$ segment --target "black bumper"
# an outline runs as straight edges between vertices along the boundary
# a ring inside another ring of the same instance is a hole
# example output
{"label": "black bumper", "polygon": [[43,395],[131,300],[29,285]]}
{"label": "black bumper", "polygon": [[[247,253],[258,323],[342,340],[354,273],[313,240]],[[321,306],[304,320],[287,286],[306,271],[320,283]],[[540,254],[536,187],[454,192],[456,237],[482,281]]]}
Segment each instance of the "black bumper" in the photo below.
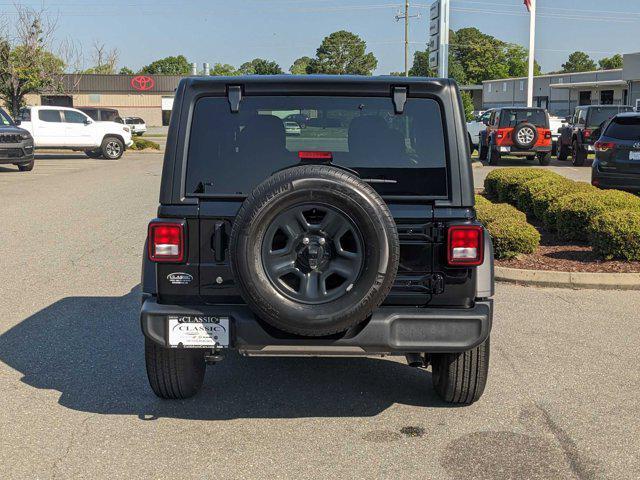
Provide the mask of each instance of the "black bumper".
{"label": "black bumper", "polygon": [[482,343],[489,335],[492,326],[493,300],[477,301],[474,307],[468,309],[381,307],[374,312],[370,320],[339,336],[313,338],[296,336],[278,331],[256,318],[249,308],[241,305],[235,306],[180,306],[159,304],[153,296],[144,301],[141,312],[142,331],[147,338],[162,346],[167,348],[167,316],[172,315],[215,316],[228,316],[231,320],[230,347],[244,354],[257,355],[353,355],[398,354],[421,352],[459,352],[468,350]]}
{"label": "black bumper", "polygon": [[0,148],[0,164],[27,164],[34,160],[34,150],[33,145],[16,144],[12,145],[3,144]]}
{"label": "black bumper", "polygon": [[592,169],[592,183],[593,185],[603,189],[616,189],[634,192],[640,192],[640,174],[626,174],[614,172],[601,171],[596,162]]}
{"label": "black bumper", "polygon": [[548,146],[537,146],[529,148],[522,148],[515,146],[511,146],[511,151],[507,153],[501,152],[504,155],[523,156],[536,155],[542,153],[547,153],[552,152],[552,145]]}

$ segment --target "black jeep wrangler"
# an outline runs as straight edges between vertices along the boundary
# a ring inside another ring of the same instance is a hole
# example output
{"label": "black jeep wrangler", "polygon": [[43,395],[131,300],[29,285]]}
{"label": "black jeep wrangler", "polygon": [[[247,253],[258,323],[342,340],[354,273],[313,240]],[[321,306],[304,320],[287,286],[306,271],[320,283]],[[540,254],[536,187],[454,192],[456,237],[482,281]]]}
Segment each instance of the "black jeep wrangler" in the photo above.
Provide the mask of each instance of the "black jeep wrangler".
{"label": "black jeep wrangler", "polygon": [[573,116],[567,119],[569,125],[560,129],[560,137],[558,143],[558,160],[565,161],[571,156],[573,165],[578,166],[583,166],[587,159],[588,153],[595,153],[594,143],[600,138],[602,128],[606,123],[619,113],[633,111],[633,107],[627,106],[602,105],[600,106],[581,106],[577,107]]}
{"label": "black jeep wrangler", "polygon": [[[469,404],[481,398],[487,380],[493,292],[493,257],[490,237],[477,221],[474,209],[474,192],[464,112],[457,86],[450,80],[315,76],[231,77],[183,79],[176,92],[164,161],[158,215],[149,225],[143,265],[141,324],[145,338],[147,374],[154,393],[162,398],[185,398],[194,395],[202,385],[206,365],[221,361],[228,349],[247,356],[405,356],[411,367],[432,367],[431,377],[436,391],[446,402]],[[305,130],[288,137],[283,121],[293,114],[309,117]]]}

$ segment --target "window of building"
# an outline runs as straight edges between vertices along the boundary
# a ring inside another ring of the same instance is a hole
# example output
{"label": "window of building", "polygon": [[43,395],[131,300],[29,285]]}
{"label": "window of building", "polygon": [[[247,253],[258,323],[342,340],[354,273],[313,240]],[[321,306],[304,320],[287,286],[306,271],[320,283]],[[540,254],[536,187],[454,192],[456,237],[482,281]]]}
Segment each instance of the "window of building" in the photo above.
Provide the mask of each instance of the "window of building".
{"label": "window of building", "polygon": [[524,91],[525,84],[524,80],[521,80],[520,83],[520,90],[521,92]]}
{"label": "window of building", "polygon": [[488,93],[492,93],[492,85],[490,82],[488,85]]}
{"label": "window of building", "polygon": [[587,105],[591,105],[591,98],[592,92],[590,91],[580,91],[579,94],[579,104],[580,106]]}
{"label": "window of building", "polygon": [[503,82],[503,92],[507,92],[508,88],[508,86],[507,82]]}
{"label": "window of building", "polygon": [[612,90],[604,90],[600,92],[600,104],[603,105],[613,105],[614,101],[614,91]]}
{"label": "window of building", "polygon": [[41,95],[41,105],[46,106],[71,107],[73,107],[73,100],[71,96],[61,95]]}
{"label": "window of building", "polygon": [[562,77],[561,77],[558,79],[558,83],[561,84],[565,83],[564,82],[564,78]]}
{"label": "window of building", "polygon": [[61,112],[58,110],[39,110],[38,115],[39,119],[44,122],[61,123],[62,119]]}

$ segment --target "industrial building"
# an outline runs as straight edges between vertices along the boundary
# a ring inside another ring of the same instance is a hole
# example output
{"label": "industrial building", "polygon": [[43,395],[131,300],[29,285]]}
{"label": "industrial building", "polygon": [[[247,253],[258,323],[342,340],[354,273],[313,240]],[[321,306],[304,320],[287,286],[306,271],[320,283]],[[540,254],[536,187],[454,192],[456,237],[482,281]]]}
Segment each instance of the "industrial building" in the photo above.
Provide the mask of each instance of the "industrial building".
{"label": "industrial building", "polygon": [[[534,106],[547,108],[552,115],[565,116],[572,114],[576,106],[587,105],[630,105],[640,108],[640,53],[625,54],[623,69],[575,73],[561,73],[537,76],[534,80]],[[518,78],[502,79],[483,82],[483,109],[511,106],[526,106],[528,78]]]}

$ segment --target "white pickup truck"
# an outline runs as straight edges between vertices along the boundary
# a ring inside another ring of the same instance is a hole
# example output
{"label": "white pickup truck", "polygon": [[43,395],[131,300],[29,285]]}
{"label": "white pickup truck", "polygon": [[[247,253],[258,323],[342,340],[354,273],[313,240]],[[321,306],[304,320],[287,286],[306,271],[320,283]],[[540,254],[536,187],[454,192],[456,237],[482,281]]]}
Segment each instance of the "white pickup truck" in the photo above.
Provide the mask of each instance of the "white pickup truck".
{"label": "white pickup truck", "polygon": [[130,127],[120,123],[112,122],[96,122],[84,113],[72,108],[52,106],[31,106],[21,110],[19,117],[21,127],[29,131],[33,137],[36,149],[67,149],[77,151],[83,151],[91,158],[119,159],[127,148],[133,144]]}

